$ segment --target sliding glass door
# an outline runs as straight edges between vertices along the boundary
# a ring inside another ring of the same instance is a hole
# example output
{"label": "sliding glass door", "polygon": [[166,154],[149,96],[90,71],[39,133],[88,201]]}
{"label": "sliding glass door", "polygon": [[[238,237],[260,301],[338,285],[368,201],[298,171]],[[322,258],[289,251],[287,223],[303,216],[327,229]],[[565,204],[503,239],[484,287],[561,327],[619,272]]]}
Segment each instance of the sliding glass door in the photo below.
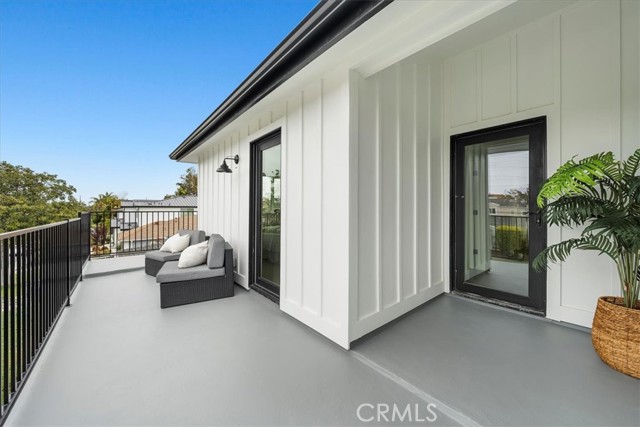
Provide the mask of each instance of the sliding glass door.
{"label": "sliding glass door", "polygon": [[252,240],[251,246],[252,254],[252,262],[250,274],[252,285],[259,291],[274,299],[279,298],[280,278],[281,209],[281,159],[280,132],[278,131],[259,140],[252,145],[252,178],[251,182],[252,206],[251,230]]}

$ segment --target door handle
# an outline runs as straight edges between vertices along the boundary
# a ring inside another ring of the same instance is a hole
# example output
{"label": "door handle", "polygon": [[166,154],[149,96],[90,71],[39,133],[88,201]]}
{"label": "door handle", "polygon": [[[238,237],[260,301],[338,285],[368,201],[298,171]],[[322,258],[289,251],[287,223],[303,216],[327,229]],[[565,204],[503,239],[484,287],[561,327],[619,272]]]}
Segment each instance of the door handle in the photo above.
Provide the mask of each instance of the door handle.
{"label": "door handle", "polygon": [[528,211],[523,213],[526,214],[530,216],[535,215],[536,217],[536,222],[538,225],[542,225],[541,212],[540,210],[537,211]]}

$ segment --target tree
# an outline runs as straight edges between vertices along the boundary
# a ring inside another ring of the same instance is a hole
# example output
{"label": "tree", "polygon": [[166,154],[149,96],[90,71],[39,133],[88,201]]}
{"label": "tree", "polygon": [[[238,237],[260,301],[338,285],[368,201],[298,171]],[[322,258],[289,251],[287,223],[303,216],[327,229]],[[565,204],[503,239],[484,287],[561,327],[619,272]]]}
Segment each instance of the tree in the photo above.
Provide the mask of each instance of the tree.
{"label": "tree", "polygon": [[[92,237],[98,246],[98,241],[96,237],[104,234],[105,241],[110,239],[111,221],[111,212],[121,207],[121,199],[113,193],[106,192],[104,193],[92,198],[91,200],[92,222],[97,225],[92,228]],[[94,237],[93,232],[99,233]],[[103,241],[100,245],[104,245]]]}
{"label": "tree", "polygon": [[181,175],[180,181],[176,183],[177,188],[173,195],[166,195],[165,199],[177,196],[197,195],[197,174],[196,170],[192,166],[186,170],[185,174]]}
{"label": "tree", "polygon": [[121,201],[119,197],[112,193],[106,192],[107,193],[97,195],[99,196],[91,198],[91,211],[102,212],[110,211],[121,208]]}
{"label": "tree", "polygon": [[528,206],[529,200],[529,187],[518,189],[511,189],[507,191],[508,197],[512,199],[517,205],[522,206]]}
{"label": "tree", "polygon": [[5,232],[47,224],[77,217],[79,212],[86,210],[86,206],[75,198],[76,189],[55,175],[44,172],[39,174],[28,168],[3,161],[0,165],[0,232]]}

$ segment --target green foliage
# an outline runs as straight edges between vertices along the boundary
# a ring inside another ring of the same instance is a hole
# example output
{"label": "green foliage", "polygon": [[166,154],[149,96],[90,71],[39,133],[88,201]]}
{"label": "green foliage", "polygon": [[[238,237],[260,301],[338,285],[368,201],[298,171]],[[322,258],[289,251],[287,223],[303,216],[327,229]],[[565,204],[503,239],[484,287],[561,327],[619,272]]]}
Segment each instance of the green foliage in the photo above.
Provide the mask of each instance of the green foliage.
{"label": "green foliage", "polygon": [[564,262],[574,249],[596,251],[609,257],[615,262],[618,272],[625,304],[628,308],[633,308],[640,295],[640,177],[637,173],[640,169],[640,148],[625,161],[616,161],[611,152],[597,154],[578,161],[572,159],[560,167],[544,184],[538,196],[537,203],[542,209],[542,218],[549,224],[573,228],[584,227],[579,238],[570,239],[548,247],[537,256],[532,265],[538,270],[546,268],[549,262]]}
{"label": "green foliage", "polygon": [[529,187],[524,187],[526,188],[518,189],[514,188],[510,189],[506,192],[506,196],[515,202],[518,206],[527,206],[529,203]]}
{"label": "green foliage", "polygon": [[95,225],[92,229],[92,233],[99,227],[101,226],[105,235],[105,240],[108,240],[111,228],[111,211],[121,208],[121,200],[114,193],[106,192],[91,199],[91,204],[90,208],[92,212],[91,219]]}
{"label": "green foliage", "polygon": [[7,162],[0,162],[0,232],[4,232],[27,228],[56,222],[77,217],[79,212],[86,210],[86,206],[75,198],[76,189],[55,175],[44,172],[39,174],[28,168],[18,165],[13,165]]}
{"label": "green foliage", "polygon": [[177,188],[173,195],[169,194],[165,195],[165,199],[177,196],[197,195],[197,175],[196,171],[192,166],[186,170],[185,174],[181,175],[180,181],[176,183]]}
{"label": "green foliage", "polygon": [[114,194],[109,192],[105,192],[107,193],[97,195],[99,196],[91,198],[91,210],[97,212],[106,212],[121,208],[121,202],[119,198]]}
{"label": "green foliage", "polygon": [[523,259],[527,257],[528,253],[528,238],[526,229],[513,225],[501,225],[496,227],[496,232],[495,236],[496,242],[496,248],[501,255],[512,258],[519,258]]}
{"label": "green foliage", "polygon": [[98,224],[90,230],[91,241],[92,245],[94,245],[96,252],[102,248],[106,244],[107,238],[107,229],[105,224]]}

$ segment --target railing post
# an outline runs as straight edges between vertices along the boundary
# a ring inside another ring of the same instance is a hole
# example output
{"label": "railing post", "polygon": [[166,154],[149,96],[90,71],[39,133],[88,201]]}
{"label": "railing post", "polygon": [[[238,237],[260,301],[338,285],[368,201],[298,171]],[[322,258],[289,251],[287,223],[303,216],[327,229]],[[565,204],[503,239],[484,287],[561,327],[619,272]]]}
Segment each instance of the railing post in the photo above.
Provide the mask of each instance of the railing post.
{"label": "railing post", "polygon": [[[78,235],[79,233],[78,239],[80,251],[80,257],[81,261],[80,266],[80,275],[79,280],[83,282],[84,259],[83,254],[84,256],[83,249],[83,229],[82,212],[78,212],[78,218],[80,218],[80,220],[78,230]],[[89,251],[90,253],[90,248]]]}
{"label": "railing post", "polygon": [[70,300],[71,286],[71,249],[70,226],[70,221],[71,220],[67,219],[66,230],[67,248],[66,255],[66,259],[67,291],[67,302],[66,306],[69,307],[71,306]]}
{"label": "railing post", "polygon": [[90,210],[88,214],[88,218],[89,226],[88,224],[89,230],[88,229],[89,234],[88,237],[89,245],[89,249],[88,260],[91,260],[91,231],[92,213]]}

